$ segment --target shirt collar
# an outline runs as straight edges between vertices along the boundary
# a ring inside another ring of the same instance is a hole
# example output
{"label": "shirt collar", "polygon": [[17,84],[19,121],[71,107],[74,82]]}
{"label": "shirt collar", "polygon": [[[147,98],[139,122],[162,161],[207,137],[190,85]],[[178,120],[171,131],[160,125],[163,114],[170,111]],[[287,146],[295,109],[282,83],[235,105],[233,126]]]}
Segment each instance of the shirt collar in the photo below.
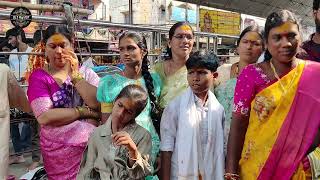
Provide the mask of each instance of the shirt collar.
{"label": "shirt collar", "polygon": [[205,103],[203,106],[203,101],[194,94],[194,99],[197,107],[206,108],[208,107],[208,98],[207,98]]}

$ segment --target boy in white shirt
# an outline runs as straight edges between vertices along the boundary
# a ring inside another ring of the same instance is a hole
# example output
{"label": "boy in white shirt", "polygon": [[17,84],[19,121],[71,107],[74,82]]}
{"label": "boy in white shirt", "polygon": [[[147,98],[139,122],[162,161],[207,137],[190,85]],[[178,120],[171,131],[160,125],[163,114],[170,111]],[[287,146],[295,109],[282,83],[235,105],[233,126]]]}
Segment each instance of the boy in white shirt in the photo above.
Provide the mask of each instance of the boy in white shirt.
{"label": "boy in white shirt", "polygon": [[197,180],[201,179],[206,180],[223,180],[224,166],[223,141],[223,131],[224,109],[209,88],[213,85],[214,80],[218,75],[216,71],[218,66],[218,57],[214,54],[207,54],[203,52],[196,52],[187,60],[186,65],[188,72],[187,78],[189,87],[183,94],[171,101],[164,111],[161,120],[161,146],[160,144],[162,165],[161,176],[163,180],[174,180],[178,179],[191,180]]}

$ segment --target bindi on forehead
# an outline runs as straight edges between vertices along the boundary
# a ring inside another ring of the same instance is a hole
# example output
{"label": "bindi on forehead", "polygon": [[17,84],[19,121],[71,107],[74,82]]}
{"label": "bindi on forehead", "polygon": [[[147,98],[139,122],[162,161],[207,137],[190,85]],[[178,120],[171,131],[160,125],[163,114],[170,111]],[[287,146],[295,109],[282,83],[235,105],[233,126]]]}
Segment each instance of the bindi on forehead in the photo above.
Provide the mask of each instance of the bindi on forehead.
{"label": "bindi on forehead", "polygon": [[192,31],[191,27],[188,25],[183,25],[179,27],[181,28],[180,29],[184,31]]}
{"label": "bindi on forehead", "polygon": [[257,41],[261,40],[261,37],[256,33],[248,33],[245,38],[246,40],[251,41]]}
{"label": "bindi on forehead", "polygon": [[55,35],[51,36],[51,41],[54,43],[64,43],[65,41],[65,37],[63,35],[59,34],[53,34]]}
{"label": "bindi on forehead", "polygon": [[288,34],[290,31],[291,33],[294,28],[295,25],[297,25],[290,22],[287,22],[285,23],[280,26],[275,28],[274,31],[275,33],[282,34],[286,34],[284,33]]}

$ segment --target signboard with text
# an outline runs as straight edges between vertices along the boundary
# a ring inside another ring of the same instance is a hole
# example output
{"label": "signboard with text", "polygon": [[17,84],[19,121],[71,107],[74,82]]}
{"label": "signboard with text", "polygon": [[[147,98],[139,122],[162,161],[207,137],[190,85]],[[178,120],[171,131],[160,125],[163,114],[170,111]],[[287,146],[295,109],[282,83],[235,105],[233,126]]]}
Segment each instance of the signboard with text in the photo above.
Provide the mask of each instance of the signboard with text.
{"label": "signboard with text", "polygon": [[229,35],[236,35],[236,36],[240,34],[240,25],[241,17],[239,13],[229,12],[214,10],[203,9],[201,8],[199,13],[200,17],[200,28],[202,32],[207,32],[220,34]]}

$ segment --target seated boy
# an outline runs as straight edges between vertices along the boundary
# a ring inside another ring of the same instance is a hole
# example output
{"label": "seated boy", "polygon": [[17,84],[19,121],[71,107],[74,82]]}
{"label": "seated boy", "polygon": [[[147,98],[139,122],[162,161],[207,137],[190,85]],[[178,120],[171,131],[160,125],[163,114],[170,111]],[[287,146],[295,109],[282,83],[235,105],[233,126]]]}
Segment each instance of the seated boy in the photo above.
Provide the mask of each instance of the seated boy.
{"label": "seated boy", "polygon": [[187,77],[189,88],[181,95],[169,103],[163,113],[161,121],[161,145],[160,145],[162,165],[161,174],[163,180],[174,180],[178,179],[193,180],[222,180],[224,171],[223,136],[223,129],[224,109],[217,100],[215,96],[210,90],[214,80],[219,75],[216,71],[218,66],[216,54],[209,54],[202,52],[196,52],[187,60],[186,65],[188,72]]}

